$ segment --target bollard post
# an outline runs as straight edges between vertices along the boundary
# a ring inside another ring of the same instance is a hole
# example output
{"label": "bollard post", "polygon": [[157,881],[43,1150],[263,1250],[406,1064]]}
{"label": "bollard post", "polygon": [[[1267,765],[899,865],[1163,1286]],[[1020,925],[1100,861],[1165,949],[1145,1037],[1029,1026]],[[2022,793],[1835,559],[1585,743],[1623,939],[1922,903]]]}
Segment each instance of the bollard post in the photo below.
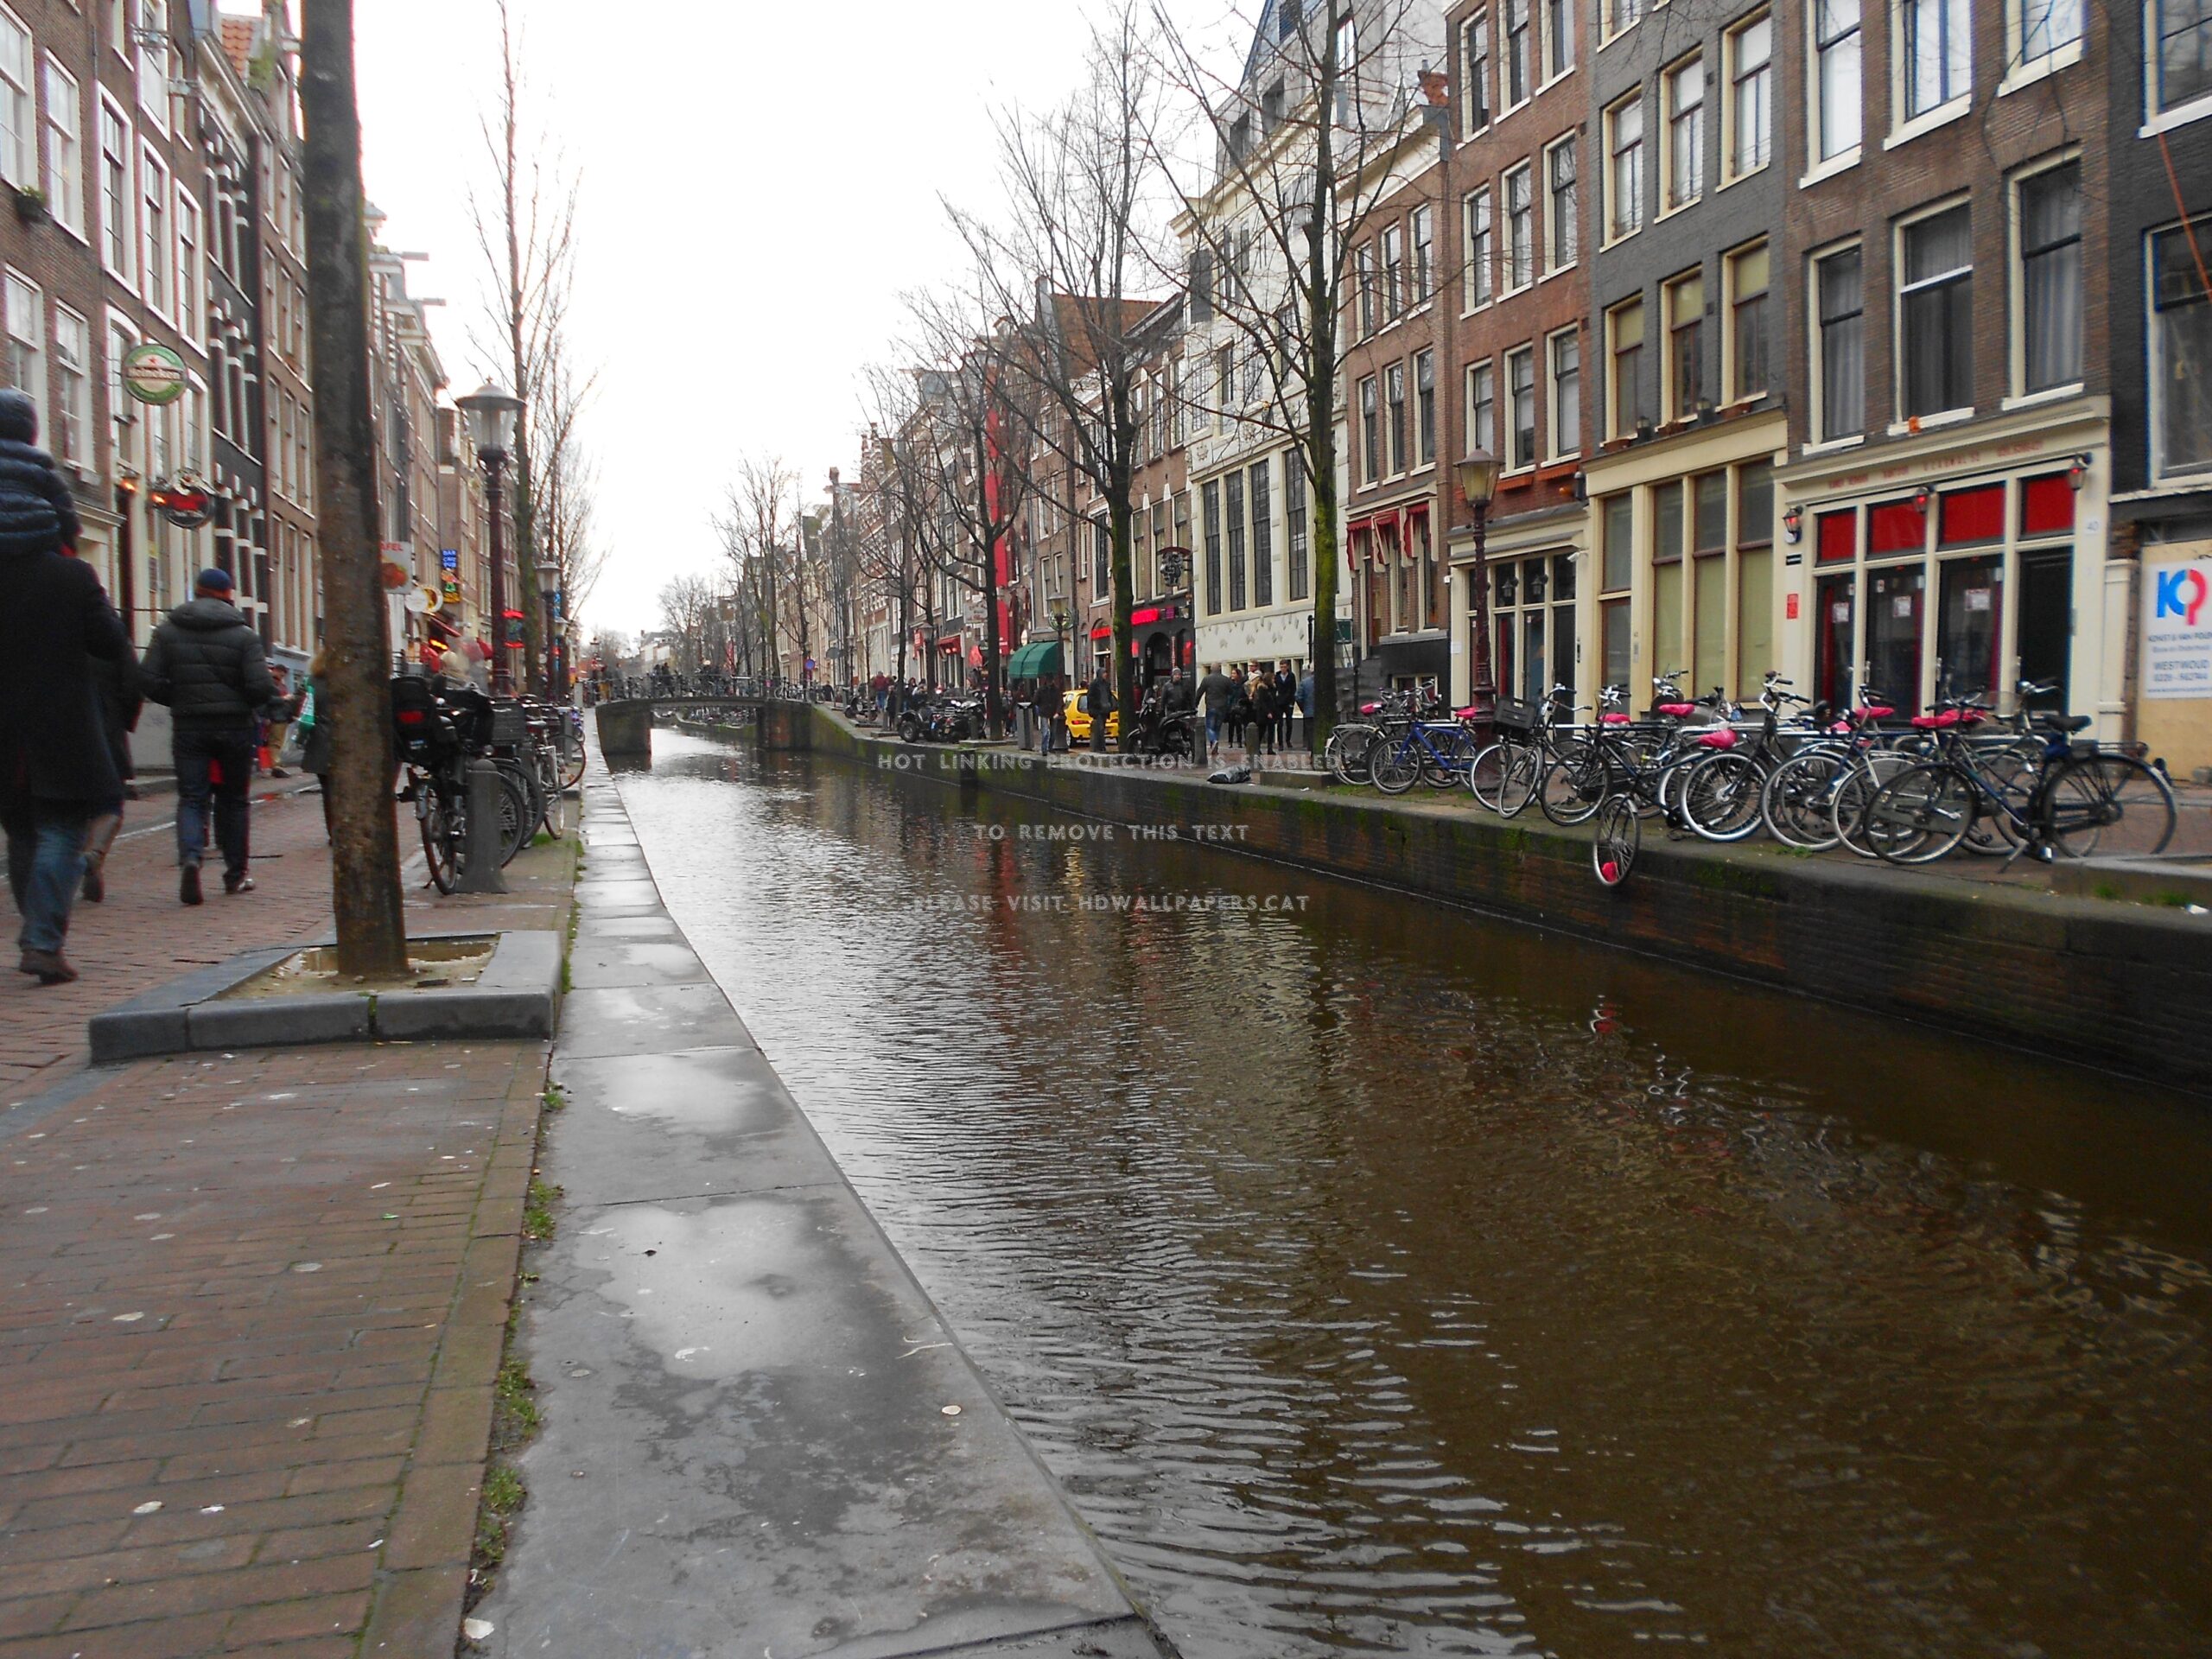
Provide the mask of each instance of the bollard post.
{"label": "bollard post", "polygon": [[467,811],[468,816],[468,831],[463,867],[456,890],[463,893],[503,893],[508,891],[502,874],[500,822],[503,789],[497,767],[487,759],[472,759],[467,768]]}

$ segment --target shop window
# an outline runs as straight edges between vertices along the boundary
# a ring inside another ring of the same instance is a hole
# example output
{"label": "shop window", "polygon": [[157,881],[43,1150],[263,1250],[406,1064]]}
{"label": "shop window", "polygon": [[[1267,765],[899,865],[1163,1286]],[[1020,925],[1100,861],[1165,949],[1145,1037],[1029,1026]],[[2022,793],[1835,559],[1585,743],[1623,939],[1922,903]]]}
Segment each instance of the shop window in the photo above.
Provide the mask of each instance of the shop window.
{"label": "shop window", "polygon": [[1868,551],[1870,558],[1925,550],[1927,537],[1927,513],[1920,497],[1877,505],[1869,509]]}
{"label": "shop window", "polygon": [[1925,565],[1916,563],[1867,573],[1866,658],[1872,688],[1902,707],[1916,706],[1921,694],[1922,606],[1926,583]]}
{"label": "shop window", "polygon": [[1820,514],[1816,522],[1817,563],[1824,564],[1855,560],[1857,552],[1857,515],[1852,509]]}
{"label": "shop window", "polygon": [[1727,559],[1719,552],[1696,557],[1692,565],[1692,647],[1688,690],[1693,695],[1726,688]]}
{"label": "shop window", "polygon": [[1850,698],[1854,683],[1855,615],[1855,576],[1846,573],[1821,577],[1816,586],[1815,697],[1840,710]]}
{"label": "shop window", "polygon": [[1940,547],[1963,546],[2003,539],[2005,488],[1999,483],[1973,489],[1944,493],[1940,499],[1938,542]]}
{"label": "shop window", "polygon": [[1602,597],[1599,608],[1602,683],[1625,685],[1630,671],[1631,630],[1629,593],[1634,563],[1634,518],[1632,493],[1624,493],[1606,498],[1602,505],[1600,584]]}
{"label": "shop window", "polygon": [[1937,641],[1939,687],[1955,696],[1985,696],[1994,699],[2002,688],[1998,657],[2001,635],[2003,559],[1995,553],[1944,562],[1941,567],[1941,590]]}
{"label": "shop window", "polygon": [[2022,486],[2021,536],[2036,537],[2071,532],[2074,525],[2075,493],[2070,476],[2063,472],[2025,480]]}
{"label": "shop window", "polygon": [[1681,559],[1683,550],[1683,530],[1682,515],[1684,492],[1682,482],[1675,480],[1656,486],[1652,493],[1654,519],[1653,557],[1656,563]]}
{"label": "shop window", "polygon": [[1654,673],[1685,672],[1689,665],[1681,658],[1684,623],[1684,485],[1678,480],[1656,486],[1652,493],[1654,518],[1651,656]]}
{"label": "shop window", "polygon": [[1700,474],[1694,480],[1694,550],[1699,553],[1717,552],[1725,550],[1726,543],[1727,501],[1727,475],[1724,471]]}
{"label": "shop window", "polygon": [[1736,526],[1737,606],[1737,696],[1743,699],[1757,696],[1766,671],[1777,665],[1773,645],[1773,481],[1771,463],[1759,461],[1738,469]]}

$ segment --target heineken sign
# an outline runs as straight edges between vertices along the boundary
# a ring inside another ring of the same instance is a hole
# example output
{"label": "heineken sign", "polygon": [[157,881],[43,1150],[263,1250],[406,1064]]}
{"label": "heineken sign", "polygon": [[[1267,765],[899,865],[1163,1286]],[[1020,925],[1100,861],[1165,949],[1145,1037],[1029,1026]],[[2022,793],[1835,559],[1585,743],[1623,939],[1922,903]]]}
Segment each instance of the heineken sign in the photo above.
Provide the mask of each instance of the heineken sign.
{"label": "heineken sign", "polygon": [[126,351],[121,361],[119,374],[124,389],[136,400],[156,407],[177,402],[187,389],[187,371],[182,358],[170,347],[152,342],[143,342]]}

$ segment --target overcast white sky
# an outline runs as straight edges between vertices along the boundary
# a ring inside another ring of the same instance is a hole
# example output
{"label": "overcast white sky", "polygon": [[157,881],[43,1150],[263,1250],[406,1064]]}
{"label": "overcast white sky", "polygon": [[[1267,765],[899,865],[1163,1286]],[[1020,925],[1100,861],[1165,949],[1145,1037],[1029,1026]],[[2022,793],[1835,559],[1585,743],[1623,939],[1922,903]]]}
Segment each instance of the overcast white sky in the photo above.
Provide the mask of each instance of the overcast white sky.
{"label": "overcast white sky", "polygon": [[[1078,0],[844,0],[801,6],[750,0],[634,0],[625,7],[569,0],[519,0],[532,118],[582,179],[575,328],[580,354],[601,372],[587,437],[600,469],[597,529],[612,556],[585,612],[588,624],[636,631],[657,622],[656,593],[671,575],[715,563],[709,523],[740,454],[777,454],[802,471],[817,499],[830,465],[854,466],[861,417],[859,374],[900,330],[899,294],[957,269],[959,254],[938,198],[986,206],[993,197],[992,109],[1010,101],[1048,106],[1075,84],[1087,28]],[[469,337],[481,331],[482,264],[470,226],[467,192],[491,179],[478,124],[495,76],[498,37],[491,0],[361,0],[356,10],[367,194],[387,216],[386,245],[430,256],[411,276],[414,291],[448,302],[432,323],[454,393],[472,390],[492,367]],[[1191,11],[1217,26],[1235,0],[1194,0]]]}

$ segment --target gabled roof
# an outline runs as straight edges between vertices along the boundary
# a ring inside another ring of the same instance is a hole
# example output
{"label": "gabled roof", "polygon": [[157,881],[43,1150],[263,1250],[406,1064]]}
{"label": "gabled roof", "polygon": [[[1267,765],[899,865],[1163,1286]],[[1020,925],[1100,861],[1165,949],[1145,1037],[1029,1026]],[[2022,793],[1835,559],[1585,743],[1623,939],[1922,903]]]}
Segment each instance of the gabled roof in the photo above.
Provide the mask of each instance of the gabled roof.
{"label": "gabled roof", "polygon": [[226,55],[242,79],[247,75],[258,23],[251,18],[226,15],[220,17],[220,44]]}

